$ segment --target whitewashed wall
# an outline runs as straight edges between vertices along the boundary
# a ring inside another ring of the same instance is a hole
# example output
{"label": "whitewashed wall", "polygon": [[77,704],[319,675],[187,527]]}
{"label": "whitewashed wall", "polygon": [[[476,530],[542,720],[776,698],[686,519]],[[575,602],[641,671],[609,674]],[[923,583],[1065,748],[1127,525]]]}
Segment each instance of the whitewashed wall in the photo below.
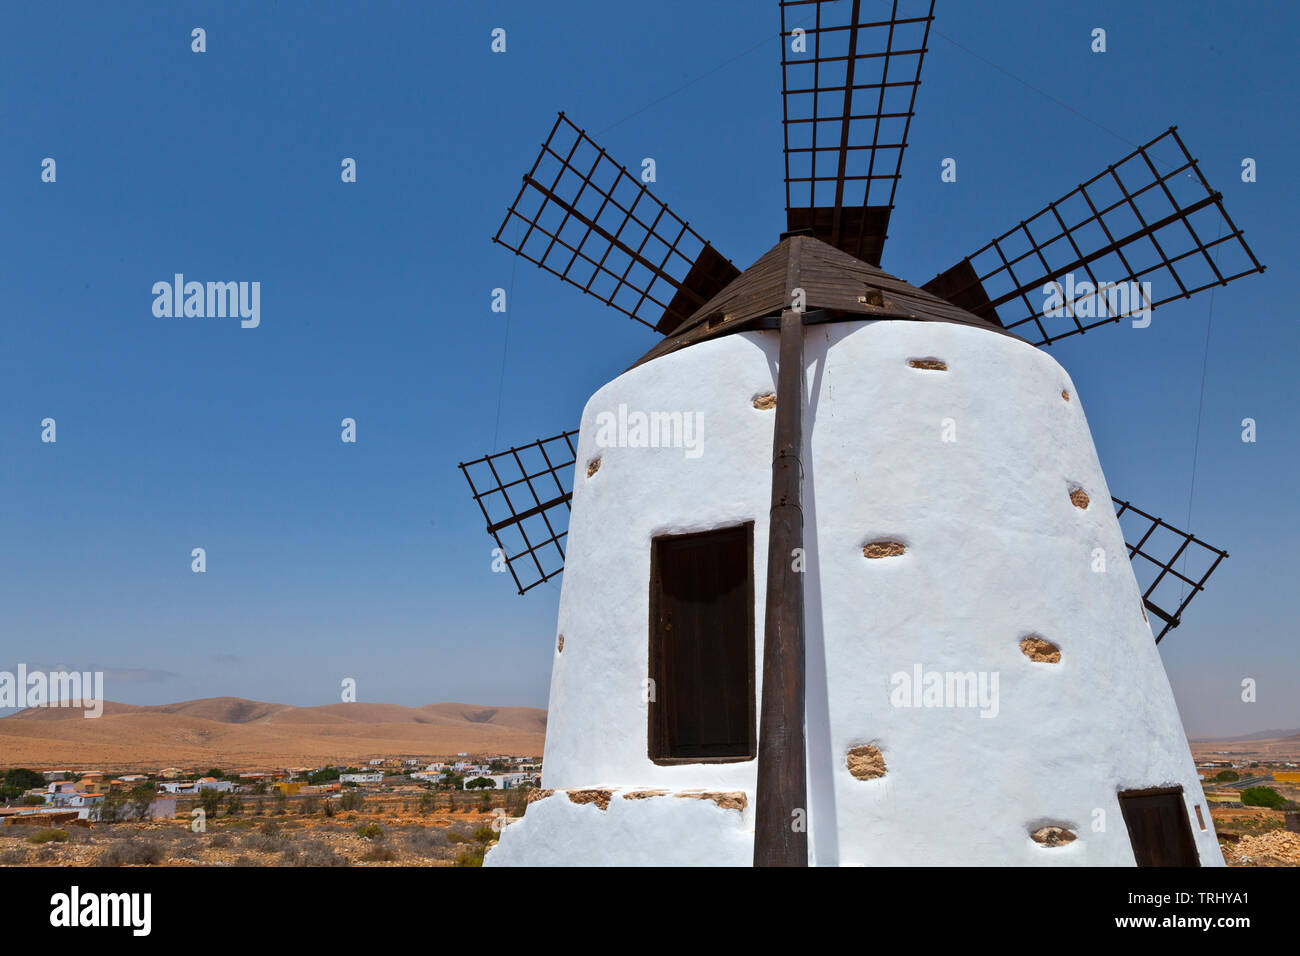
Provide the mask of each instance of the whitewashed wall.
{"label": "whitewashed wall", "polygon": [[[1004,335],[945,323],[881,321],[812,326],[806,336],[805,503],[807,574],[808,742],[812,854],[817,864],[1133,864],[1133,857],[1115,793],[1123,789],[1182,785],[1202,863],[1222,863],[1213,830],[1199,831],[1192,805],[1205,804],[1165,673],[1149,629],[1081,404],[1068,375],[1047,353]],[[705,788],[754,792],[756,762],[660,767],[647,759],[647,677],[650,543],[653,536],[755,522],[756,660],[761,664],[773,412],[753,409],[752,398],[775,389],[776,333],[749,333],[696,345],[625,373],[595,394],[584,411],[558,628],[565,645],[554,661],[543,786]],[[556,846],[580,847],[588,863],[655,862],[655,842],[594,841],[581,822],[599,809],[546,800],[508,830],[489,862],[559,863]],[[624,403],[629,411],[704,412],[701,455],[670,448],[596,447],[596,417]],[[891,675],[929,670],[998,674],[998,714],[985,718],[972,708],[904,708],[890,705]],[[848,774],[845,751],[863,743],[880,747],[889,772],[882,778],[862,782]],[[1061,647],[1060,664],[1031,663],[1017,645],[1033,633]],[[1051,849],[1032,842],[1028,833],[1045,824],[1069,827],[1080,839]],[[901,557],[867,560],[861,546],[880,537],[907,545]],[[696,800],[657,801],[654,820],[677,811],[707,821]],[[735,862],[735,852],[698,838],[686,856]],[[911,359],[941,359],[948,371],[911,369]],[[1076,486],[1092,498],[1086,511],[1069,501]],[[1097,548],[1106,551],[1106,573],[1092,570]],[[588,479],[587,463],[598,456],[602,466]]]}

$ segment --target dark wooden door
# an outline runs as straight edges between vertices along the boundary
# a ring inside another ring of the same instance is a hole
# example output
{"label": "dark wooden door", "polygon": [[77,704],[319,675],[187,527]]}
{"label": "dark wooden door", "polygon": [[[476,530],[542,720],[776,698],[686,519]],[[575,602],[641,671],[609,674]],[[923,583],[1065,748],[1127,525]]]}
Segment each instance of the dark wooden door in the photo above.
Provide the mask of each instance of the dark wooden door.
{"label": "dark wooden door", "polygon": [[1153,867],[1161,866],[1188,867],[1199,866],[1199,857],[1196,851],[1181,788],[1121,792],[1119,796],[1120,804],[1138,866]]}
{"label": "dark wooden door", "polygon": [[755,754],[755,723],[752,540],[752,524],[703,533],[659,537],[652,542],[651,619],[649,669],[656,695],[649,705],[649,755],[658,762],[691,762],[752,759]]}

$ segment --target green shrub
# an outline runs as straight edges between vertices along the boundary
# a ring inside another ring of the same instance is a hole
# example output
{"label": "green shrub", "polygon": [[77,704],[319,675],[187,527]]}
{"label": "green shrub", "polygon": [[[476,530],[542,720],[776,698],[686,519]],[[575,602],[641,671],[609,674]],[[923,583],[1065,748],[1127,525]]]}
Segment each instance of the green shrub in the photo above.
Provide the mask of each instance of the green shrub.
{"label": "green shrub", "polygon": [[42,844],[56,842],[65,842],[69,840],[69,835],[67,831],[62,829],[43,829],[32,835],[27,838],[27,842],[34,844]]}
{"label": "green shrub", "polygon": [[1224,770],[1217,774],[1214,778],[1216,782],[1224,783],[1235,782],[1239,780],[1240,776],[1236,771],[1230,770]]}
{"label": "green shrub", "polygon": [[27,768],[13,768],[4,772],[2,780],[4,787],[21,791],[45,786],[46,782],[41,774]]}
{"label": "green shrub", "polygon": [[364,839],[371,840],[382,840],[385,835],[384,828],[377,823],[371,822],[356,827],[355,832]]}
{"label": "green shrub", "polygon": [[480,845],[466,848],[454,861],[454,866],[461,867],[481,867],[486,849],[484,846]]}
{"label": "green shrub", "polygon": [[1262,786],[1256,786],[1243,789],[1241,796],[1241,803],[1245,806],[1260,806],[1272,809],[1280,809],[1287,805],[1289,801],[1273,788]]}
{"label": "green shrub", "polygon": [[5,801],[17,799],[27,790],[45,787],[46,781],[42,775],[26,768],[15,768],[0,772],[0,801]]}
{"label": "green shrub", "polygon": [[219,808],[225,799],[226,794],[221,791],[213,789],[205,789],[200,791],[199,796],[199,803],[207,816],[212,817],[216,816]]}

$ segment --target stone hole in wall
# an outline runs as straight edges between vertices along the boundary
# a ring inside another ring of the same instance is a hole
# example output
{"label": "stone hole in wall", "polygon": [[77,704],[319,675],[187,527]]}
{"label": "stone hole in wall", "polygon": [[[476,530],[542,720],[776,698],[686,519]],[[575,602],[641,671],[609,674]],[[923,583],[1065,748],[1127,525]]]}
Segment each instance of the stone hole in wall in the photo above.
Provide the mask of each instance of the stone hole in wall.
{"label": "stone hole in wall", "polygon": [[908,364],[911,368],[924,370],[941,371],[947,371],[948,367],[945,361],[932,357],[930,358],[917,358],[909,360]]}
{"label": "stone hole in wall", "polygon": [[755,409],[760,410],[770,410],[775,408],[777,403],[777,397],[775,393],[770,392],[761,394],[753,398],[752,404]]}
{"label": "stone hole in wall", "polygon": [[883,756],[878,747],[871,745],[864,745],[852,748],[846,753],[846,764],[851,775],[857,780],[868,780],[885,776],[887,772]]}
{"label": "stone hole in wall", "polygon": [[587,477],[590,478],[601,468],[601,458],[597,457],[590,460],[587,467]]}
{"label": "stone hole in wall", "polygon": [[1056,826],[1045,826],[1033,831],[1030,835],[1034,842],[1047,847],[1057,847],[1067,845],[1077,840],[1077,835],[1067,828]]}
{"label": "stone hole in wall", "polygon": [[562,634],[557,637],[557,653],[562,653],[564,648],[565,640],[564,636]]}
{"label": "stone hole in wall", "polygon": [[594,804],[602,811],[607,810],[613,794],[613,790],[601,789],[585,789],[583,790],[572,790],[566,791],[567,797],[571,803],[582,805],[587,804]]}
{"label": "stone hole in wall", "polygon": [[1051,642],[1037,635],[1030,635],[1021,640],[1019,646],[1022,653],[1032,661],[1048,663],[1059,663],[1061,656],[1059,647]]}
{"label": "stone hole in wall", "polygon": [[1071,487],[1069,494],[1070,500],[1074,506],[1080,509],[1087,509],[1090,504],[1090,498],[1082,487],[1076,485]]}
{"label": "stone hole in wall", "polygon": [[899,556],[905,553],[906,549],[902,543],[895,541],[884,540],[867,543],[863,548],[863,556],[870,559],[876,559]]}

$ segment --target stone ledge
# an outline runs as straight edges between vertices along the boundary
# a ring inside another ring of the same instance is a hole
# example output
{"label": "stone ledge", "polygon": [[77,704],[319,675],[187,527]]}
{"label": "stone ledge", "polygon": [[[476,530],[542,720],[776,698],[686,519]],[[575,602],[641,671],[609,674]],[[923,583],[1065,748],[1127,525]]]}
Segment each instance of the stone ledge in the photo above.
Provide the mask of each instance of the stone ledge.
{"label": "stone ledge", "polygon": [[713,791],[696,788],[684,790],[656,789],[585,788],[566,788],[536,789],[529,792],[527,800],[529,804],[546,799],[556,794],[565,794],[570,802],[576,804],[594,804],[602,811],[607,809],[614,796],[618,796],[625,800],[645,800],[660,797],[684,798],[713,801],[720,809],[743,811],[748,808],[748,796],[746,792],[737,790],[727,791]]}

